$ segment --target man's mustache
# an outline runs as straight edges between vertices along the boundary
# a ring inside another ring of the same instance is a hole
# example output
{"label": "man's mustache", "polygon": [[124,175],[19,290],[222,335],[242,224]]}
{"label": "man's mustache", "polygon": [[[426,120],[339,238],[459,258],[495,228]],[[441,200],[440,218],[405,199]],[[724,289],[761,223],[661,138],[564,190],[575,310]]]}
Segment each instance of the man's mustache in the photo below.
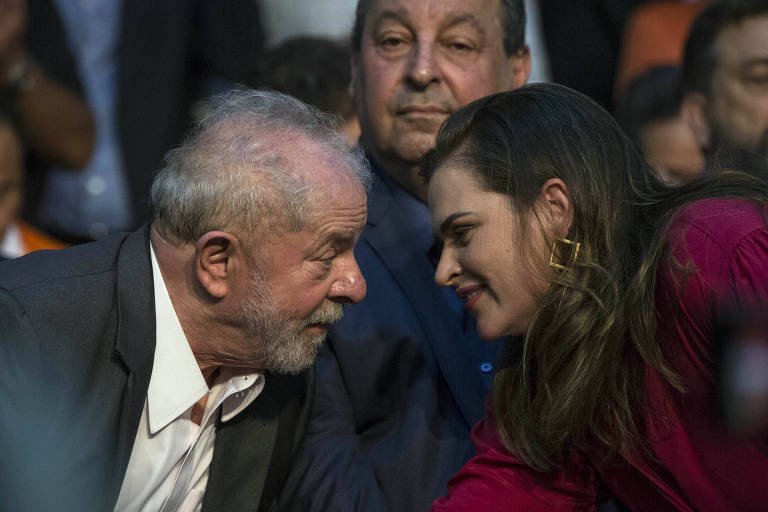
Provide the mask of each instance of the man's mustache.
{"label": "man's mustache", "polygon": [[303,322],[303,327],[307,327],[311,325],[324,324],[330,325],[343,317],[343,306],[338,303],[333,302],[322,306],[310,314]]}

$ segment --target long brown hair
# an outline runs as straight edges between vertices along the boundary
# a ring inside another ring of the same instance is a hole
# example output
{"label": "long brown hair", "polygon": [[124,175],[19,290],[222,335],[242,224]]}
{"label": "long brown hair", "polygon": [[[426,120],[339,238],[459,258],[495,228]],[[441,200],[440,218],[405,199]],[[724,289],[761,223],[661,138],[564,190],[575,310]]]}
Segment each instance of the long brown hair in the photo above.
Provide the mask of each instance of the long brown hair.
{"label": "long brown hair", "polygon": [[562,272],[550,271],[551,286],[540,300],[539,309],[522,340],[511,340],[510,361],[496,373],[492,391],[492,402],[500,435],[507,448],[532,467],[544,471],[558,466],[569,448],[585,449],[598,443],[611,451],[629,453],[638,448],[642,430],[637,420],[644,396],[644,376],[647,366],[658,372],[673,390],[684,391],[684,384],[665,360],[657,343],[654,295],[656,272],[664,251],[664,230],[672,214],[681,206],[701,197],[747,197],[768,203],[768,186],[764,180],[743,172],[724,172],[716,178],[704,178],[684,187],[670,188],[661,182],[608,113],[587,97],[564,87],[551,84],[538,84],[476,100],[450,117],[441,128],[426,176],[448,158],[462,158],[483,190],[506,193],[519,212],[523,230],[527,215],[536,215],[534,204],[545,181],[559,177],[567,186],[575,217],[567,238],[582,243],[577,262]]}

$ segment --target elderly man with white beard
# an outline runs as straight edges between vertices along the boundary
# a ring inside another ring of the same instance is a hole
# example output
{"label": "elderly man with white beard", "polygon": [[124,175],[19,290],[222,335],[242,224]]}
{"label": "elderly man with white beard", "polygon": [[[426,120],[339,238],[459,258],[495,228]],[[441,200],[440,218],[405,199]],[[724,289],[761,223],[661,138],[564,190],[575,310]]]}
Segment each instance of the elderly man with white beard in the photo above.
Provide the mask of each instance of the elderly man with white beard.
{"label": "elderly man with white beard", "polygon": [[304,432],[312,399],[312,363],[330,324],[341,317],[343,305],[360,301],[367,290],[352,250],[366,222],[366,190],[370,178],[365,160],[335,132],[332,119],[288,96],[266,91],[234,91],[211,101],[208,113],[180,147],[170,153],[151,190],[151,224],[140,231],[57,252],[39,253],[0,265],[0,437],[0,502],[19,510],[271,510]]}

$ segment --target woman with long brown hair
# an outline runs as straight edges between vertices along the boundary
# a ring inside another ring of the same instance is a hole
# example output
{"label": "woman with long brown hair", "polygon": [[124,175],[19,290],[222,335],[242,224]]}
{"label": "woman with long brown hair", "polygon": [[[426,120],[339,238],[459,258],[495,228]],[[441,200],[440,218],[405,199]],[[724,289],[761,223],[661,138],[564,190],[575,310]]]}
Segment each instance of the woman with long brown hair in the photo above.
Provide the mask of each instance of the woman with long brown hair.
{"label": "woman with long brown hair", "polygon": [[660,181],[610,116],[592,100],[563,86],[539,84],[480,99],[458,111],[443,124],[427,172],[434,233],[445,242],[435,280],[454,288],[476,320],[482,338],[510,337],[506,362],[496,375],[486,417],[473,431],[477,454],[449,484],[449,495],[433,504],[434,511],[551,510],[591,510],[604,497],[612,494],[633,510],[768,510],[768,453],[764,438],[736,438],[718,421],[713,340],[717,316],[733,307],[768,299],[768,182],[753,173],[725,170],[672,189]]}

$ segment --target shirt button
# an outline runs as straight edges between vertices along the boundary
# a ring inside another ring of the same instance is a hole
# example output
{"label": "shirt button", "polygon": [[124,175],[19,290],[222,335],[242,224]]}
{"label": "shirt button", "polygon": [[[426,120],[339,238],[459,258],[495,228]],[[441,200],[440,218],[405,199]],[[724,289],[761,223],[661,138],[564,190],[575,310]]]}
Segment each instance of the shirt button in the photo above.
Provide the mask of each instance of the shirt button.
{"label": "shirt button", "polygon": [[491,363],[485,362],[480,365],[480,368],[481,372],[486,373],[488,373],[492,371],[493,367]]}
{"label": "shirt button", "polygon": [[103,194],[106,189],[106,181],[100,176],[92,176],[87,180],[86,185],[86,189],[89,194],[93,196],[97,196]]}

